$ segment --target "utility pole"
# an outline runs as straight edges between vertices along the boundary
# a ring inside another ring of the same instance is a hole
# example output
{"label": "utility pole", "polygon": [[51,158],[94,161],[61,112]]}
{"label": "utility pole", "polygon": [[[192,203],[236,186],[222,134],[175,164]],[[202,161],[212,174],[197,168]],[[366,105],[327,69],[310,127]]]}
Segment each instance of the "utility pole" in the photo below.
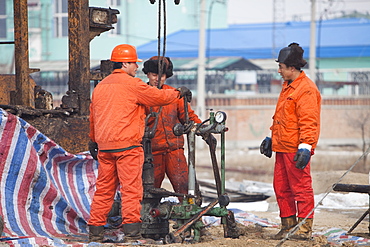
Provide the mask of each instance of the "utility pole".
{"label": "utility pole", "polygon": [[199,117],[203,120],[206,119],[205,108],[205,50],[206,52],[205,45],[205,23],[206,17],[205,19],[206,11],[206,0],[201,0],[200,16],[199,23],[199,39],[198,62],[198,66],[197,89],[197,113]]}
{"label": "utility pole", "polygon": [[272,38],[272,57],[277,58],[278,50],[287,45],[285,39],[285,31],[284,33],[285,26],[284,21],[285,23],[285,0],[274,0],[273,3],[273,17]]}
{"label": "utility pole", "polygon": [[310,32],[310,43],[309,62],[309,76],[311,80],[316,81],[316,22],[315,18],[316,14],[316,0],[311,0],[311,13]]}

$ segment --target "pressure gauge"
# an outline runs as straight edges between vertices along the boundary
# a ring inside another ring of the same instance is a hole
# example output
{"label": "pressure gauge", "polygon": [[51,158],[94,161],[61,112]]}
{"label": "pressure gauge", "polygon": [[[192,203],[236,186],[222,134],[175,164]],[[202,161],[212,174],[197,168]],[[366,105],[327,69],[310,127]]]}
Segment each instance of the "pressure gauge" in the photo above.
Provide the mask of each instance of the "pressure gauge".
{"label": "pressure gauge", "polygon": [[227,116],[225,112],[219,111],[215,113],[215,120],[217,123],[221,123],[226,121]]}

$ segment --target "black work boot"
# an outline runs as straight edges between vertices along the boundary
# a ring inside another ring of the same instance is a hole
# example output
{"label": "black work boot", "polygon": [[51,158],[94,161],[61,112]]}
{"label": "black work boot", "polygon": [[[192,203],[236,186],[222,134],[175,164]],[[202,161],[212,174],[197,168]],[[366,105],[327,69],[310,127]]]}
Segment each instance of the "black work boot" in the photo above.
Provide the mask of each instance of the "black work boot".
{"label": "black work boot", "polygon": [[101,243],[103,242],[104,234],[104,226],[94,226],[90,225],[89,228],[89,241],[87,242],[97,242]]}
{"label": "black work boot", "polygon": [[123,224],[122,227],[124,234],[124,241],[125,243],[129,243],[137,241],[137,240],[141,239],[141,223],[131,223],[129,224]]}

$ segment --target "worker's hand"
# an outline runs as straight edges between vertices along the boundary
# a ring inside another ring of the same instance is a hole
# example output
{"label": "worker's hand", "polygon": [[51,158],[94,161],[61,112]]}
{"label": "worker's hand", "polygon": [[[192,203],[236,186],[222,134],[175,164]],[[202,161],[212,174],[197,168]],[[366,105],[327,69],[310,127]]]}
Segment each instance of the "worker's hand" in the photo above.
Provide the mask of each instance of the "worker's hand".
{"label": "worker's hand", "polygon": [[295,155],[293,160],[296,161],[296,168],[300,169],[304,169],[307,165],[310,160],[311,154],[311,145],[303,143],[302,143],[298,145],[298,150]]}
{"label": "worker's hand", "polygon": [[260,146],[260,153],[263,154],[269,158],[271,158],[272,154],[272,141],[270,137],[266,137],[262,142]]}
{"label": "worker's hand", "polygon": [[98,154],[98,145],[97,143],[90,140],[88,144],[88,146],[91,156],[96,160],[98,160],[97,156]]}
{"label": "worker's hand", "polygon": [[180,98],[185,97],[186,97],[187,101],[187,102],[191,102],[192,98],[192,93],[187,87],[183,86],[180,87],[176,89],[176,90],[180,92]]}
{"label": "worker's hand", "polygon": [[189,121],[189,123],[186,123],[183,125],[184,129],[184,134],[186,134],[190,132],[190,131],[194,125],[194,121]]}

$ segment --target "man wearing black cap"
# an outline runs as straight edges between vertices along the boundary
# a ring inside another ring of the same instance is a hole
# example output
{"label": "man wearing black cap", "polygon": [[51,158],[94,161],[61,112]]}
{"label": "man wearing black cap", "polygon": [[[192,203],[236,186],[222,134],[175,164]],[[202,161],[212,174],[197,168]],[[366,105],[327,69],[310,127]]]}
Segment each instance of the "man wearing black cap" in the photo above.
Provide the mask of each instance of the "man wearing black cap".
{"label": "man wearing black cap", "polygon": [[[147,107],[146,111],[148,115],[151,112],[159,112],[158,117],[158,123],[155,131],[155,135],[152,141],[152,146],[154,170],[154,187],[160,188],[163,180],[166,174],[169,179],[175,192],[183,194],[188,194],[188,168],[184,152],[184,140],[183,136],[175,136],[173,132],[173,127],[178,123],[185,123],[184,99],[179,99],[169,105],[161,107]],[[143,71],[147,76],[149,80],[148,85],[162,89],[175,89],[172,87],[165,84],[166,79],[173,75],[173,65],[169,57],[161,57],[155,56],[144,62]],[[201,121],[191,108],[189,103],[187,101],[189,120],[197,123],[201,123]],[[153,129],[155,118],[151,117],[148,122],[149,127]],[[161,75],[158,75],[159,71],[158,67],[161,67]]]}
{"label": "man wearing black cap", "polygon": [[303,58],[303,49],[296,43],[292,43],[287,47],[281,49],[277,61],[279,64],[278,72],[282,77],[284,81],[273,118],[273,123],[270,128],[272,132],[271,138],[266,137],[261,144],[260,148],[260,152],[271,159],[272,151],[276,151],[276,158],[274,170],[274,179],[273,183],[277,202],[280,210],[280,215],[282,224],[281,229],[274,237],[276,239],[283,239],[292,228],[305,219],[305,221],[291,238],[306,240],[311,238],[314,213],[310,214],[314,207],[314,195],[312,187],[312,180],[310,172],[310,159],[313,154],[318,141],[320,130],[320,120],[321,98],[320,92],[314,82],[306,76],[305,72],[300,69],[306,65],[306,61]]}

